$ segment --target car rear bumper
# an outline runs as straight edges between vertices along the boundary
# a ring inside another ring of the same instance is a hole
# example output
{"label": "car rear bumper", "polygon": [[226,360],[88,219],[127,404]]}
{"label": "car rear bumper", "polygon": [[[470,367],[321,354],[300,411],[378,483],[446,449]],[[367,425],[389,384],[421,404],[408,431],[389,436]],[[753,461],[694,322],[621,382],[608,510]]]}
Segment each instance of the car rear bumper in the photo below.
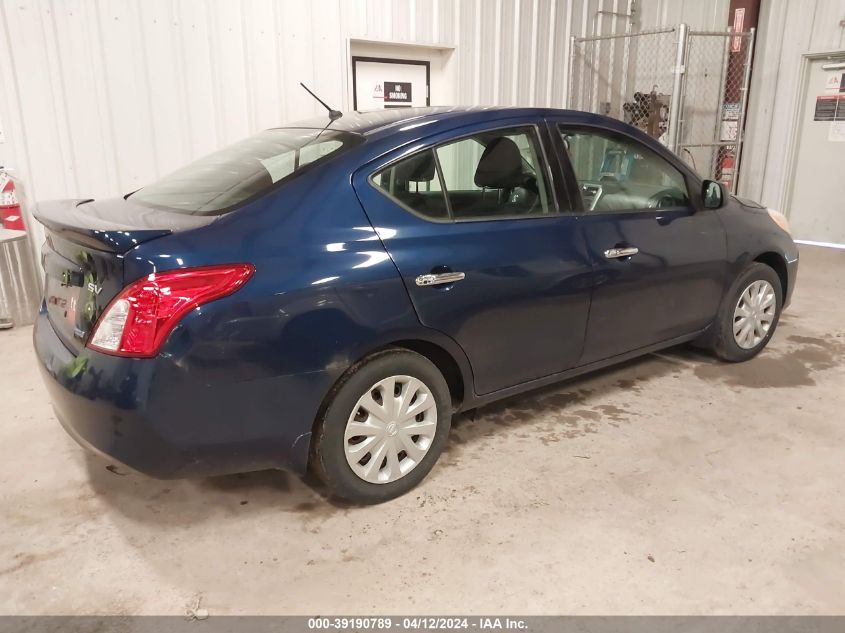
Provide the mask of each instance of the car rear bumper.
{"label": "car rear bumper", "polygon": [[300,405],[303,395],[323,386],[318,372],[253,381],[207,383],[193,378],[175,360],[166,358],[132,359],[109,356],[86,349],[76,356],[60,341],[45,313],[38,315],[34,332],[34,344],[43,378],[51,398],[57,418],[70,435],[85,448],[150,476],[164,478],[214,475],[274,468],[282,468],[301,473],[306,470],[314,412]]}

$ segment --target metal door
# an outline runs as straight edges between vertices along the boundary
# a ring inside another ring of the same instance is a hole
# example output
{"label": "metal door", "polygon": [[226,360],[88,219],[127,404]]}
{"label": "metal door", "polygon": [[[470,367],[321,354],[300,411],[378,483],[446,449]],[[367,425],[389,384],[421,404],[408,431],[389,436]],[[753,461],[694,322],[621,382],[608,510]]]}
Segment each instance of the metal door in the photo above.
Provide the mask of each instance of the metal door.
{"label": "metal door", "polygon": [[827,59],[809,59],[799,117],[791,195],[788,199],[788,215],[795,239],[845,245],[845,180],[842,176],[845,163],[845,50]]}

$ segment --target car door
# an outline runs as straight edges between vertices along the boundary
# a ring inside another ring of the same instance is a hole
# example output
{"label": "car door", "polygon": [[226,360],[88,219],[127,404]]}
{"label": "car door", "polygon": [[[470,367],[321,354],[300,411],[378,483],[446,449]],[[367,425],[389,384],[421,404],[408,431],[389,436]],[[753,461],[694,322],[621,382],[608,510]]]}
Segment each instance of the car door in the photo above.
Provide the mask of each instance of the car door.
{"label": "car door", "polygon": [[675,158],[623,132],[588,126],[570,126],[560,121],[552,121],[552,128],[558,135],[558,151],[572,189],[580,192],[580,219],[595,275],[589,320],[580,364],[586,364],[700,331],[713,321],[723,293],[726,270],[726,244],[724,230],[716,213],[702,208],[692,197],[700,195],[696,180],[679,168]]}
{"label": "car door", "polygon": [[581,353],[589,305],[591,268],[582,235],[567,205],[558,206],[554,176],[548,164],[539,125],[513,121],[462,128],[460,139],[453,132],[434,136],[412,155],[401,149],[360,170],[352,180],[366,212],[401,275],[421,324],[451,335],[465,351],[473,369],[475,392],[482,395],[574,367]]}

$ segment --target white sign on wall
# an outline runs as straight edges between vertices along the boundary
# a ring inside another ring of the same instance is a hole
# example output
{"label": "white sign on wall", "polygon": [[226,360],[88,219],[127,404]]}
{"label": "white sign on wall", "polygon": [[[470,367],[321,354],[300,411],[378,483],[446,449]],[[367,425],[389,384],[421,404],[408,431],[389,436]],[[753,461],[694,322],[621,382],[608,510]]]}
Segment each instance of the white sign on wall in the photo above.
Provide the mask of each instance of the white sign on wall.
{"label": "white sign on wall", "polygon": [[353,57],[354,107],[358,110],[366,110],[403,107],[422,107],[428,105],[429,79],[429,62],[406,60],[394,60],[371,58]]}

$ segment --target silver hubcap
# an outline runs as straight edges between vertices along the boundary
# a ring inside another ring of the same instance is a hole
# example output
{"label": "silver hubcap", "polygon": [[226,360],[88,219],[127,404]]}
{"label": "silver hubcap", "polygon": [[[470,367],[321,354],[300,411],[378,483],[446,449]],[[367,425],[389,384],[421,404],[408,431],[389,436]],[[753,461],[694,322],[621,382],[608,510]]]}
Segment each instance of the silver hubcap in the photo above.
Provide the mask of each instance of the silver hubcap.
{"label": "silver hubcap", "polygon": [[775,318],[776,301],[774,289],[770,283],[764,280],[759,280],[750,284],[741,294],[735,309],[734,316],[733,331],[736,343],[743,349],[750,349],[756,347],[766,336]]}
{"label": "silver hubcap", "polygon": [[413,377],[401,375],[387,378],[376,383],[358,400],[348,420],[344,436],[344,445],[347,462],[358,477],[370,483],[382,484],[397,480],[409,472],[420,463],[432,445],[437,423],[437,409],[431,390],[421,381]]}

